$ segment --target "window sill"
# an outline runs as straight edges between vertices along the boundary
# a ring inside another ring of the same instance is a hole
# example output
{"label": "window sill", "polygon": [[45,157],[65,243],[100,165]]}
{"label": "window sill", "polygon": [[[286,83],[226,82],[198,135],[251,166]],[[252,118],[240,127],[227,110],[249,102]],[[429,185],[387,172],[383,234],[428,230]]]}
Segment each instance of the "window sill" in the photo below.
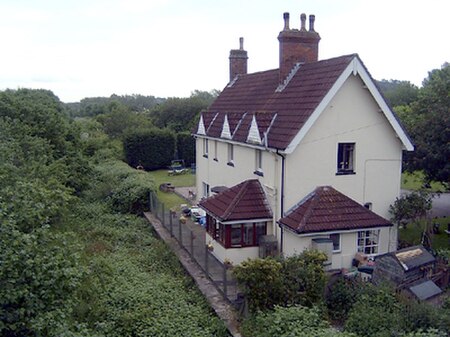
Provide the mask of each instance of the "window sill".
{"label": "window sill", "polygon": [[264,173],[261,171],[257,170],[253,172],[254,174],[262,177],[264,176]]}
{"label": "window sill", "polygon": [[213,162],[214,161],[218,162],[218,159],[217,158],[213,158]]}
{"label": "window sill", "polygon": [[207,154],[203,154],[204,159],[205,158],[208,158],[208,155]]}
{"label": "window sill", "polygon": [[343,251],[339,250],[334,250],[333,249],[332,254],[339,254]]}
{"label": "window sill", "polygon": [[353,175],[357,173],[353,171],[339,171],[341,172],[336,172],[336,176],[341,175]]}
{"label": "window sill", "polygon": [[232,162],[228,162],[227,165],[233,167],[234,167],[234,163]]}

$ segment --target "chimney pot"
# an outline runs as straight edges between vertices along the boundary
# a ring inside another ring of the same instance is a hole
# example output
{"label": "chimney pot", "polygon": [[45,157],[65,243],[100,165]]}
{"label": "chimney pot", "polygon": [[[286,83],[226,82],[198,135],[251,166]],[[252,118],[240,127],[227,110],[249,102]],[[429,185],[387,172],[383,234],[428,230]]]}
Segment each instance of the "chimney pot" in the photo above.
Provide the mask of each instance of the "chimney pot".
{"label": "chimney pot", "polygon": [[306,14],[304,13],[302,13],[300,17],[301,23],[301,31],[306,31]]}
{"label": "chimney pot", "polygon": [[285,31],[290,29],[289,26],[289,14],[290,13],[286,12],[283,14],[284,22],[284,29],[282,30],[286,30]]}
{"label": "chimney pot", "polygon": [[309,31],[314,32],[314,27],[315,15],[310,15],[309,18]]}
{"label": "chimney pot", "polygon": [[239,40],[240,46],[240,50],[241,50],[245,49],[243,47],[244,38],[242,37],[241,36]]}

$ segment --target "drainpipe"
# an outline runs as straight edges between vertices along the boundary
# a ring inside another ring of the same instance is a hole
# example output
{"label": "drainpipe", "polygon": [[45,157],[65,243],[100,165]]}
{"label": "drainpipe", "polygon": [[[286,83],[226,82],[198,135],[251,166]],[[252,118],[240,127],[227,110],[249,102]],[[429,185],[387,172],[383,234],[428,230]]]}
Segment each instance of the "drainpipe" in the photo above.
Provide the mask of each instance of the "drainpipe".
{"label": "drainpipe", "polygon": [[[281,179],[281,188],[280,209],[280,217],[282,218],[284,215],[284,193],[285,173],[285,156],[279,153],[279,152],[278,148],[275,153],[282,158]],[[281,224],[279,224],[280,230],[280,252],[282,255],[283,251],[283,240],[284,242],[283,233],[283,228]]]}

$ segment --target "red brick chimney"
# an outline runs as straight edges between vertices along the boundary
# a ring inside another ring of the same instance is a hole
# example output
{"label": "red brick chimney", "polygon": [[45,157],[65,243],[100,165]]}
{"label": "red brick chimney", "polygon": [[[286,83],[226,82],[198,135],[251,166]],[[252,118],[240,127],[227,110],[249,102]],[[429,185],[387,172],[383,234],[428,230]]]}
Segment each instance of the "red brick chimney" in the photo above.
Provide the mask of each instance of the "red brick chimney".
{"label": "red brick chimney", "polygon": [[237,76],[235,75],[243,74],[247,74],[247,62],[248,58],[247,53],[248,52],[243,49],[243,41],[245,40],[241,36],[239,40],[240,44],[240,48],[238,49],[230,50],[230,54],[229,58],[230,62],[230,81],[231,81]]}
{"label": "red brick chimney", "polygon": [[320,40],[320,36],[314,29],[315,15],[309,15],[309,30],[306,30],[306,14],[300,14],[301,24],[300,30],[289,28],[289,13],[284,13],[284,28],[279,34],[278,39],[280,43],[280,83],[282,83],[286,78],[295,64],[300,63],[314,62],[318,60],[318,45]]}

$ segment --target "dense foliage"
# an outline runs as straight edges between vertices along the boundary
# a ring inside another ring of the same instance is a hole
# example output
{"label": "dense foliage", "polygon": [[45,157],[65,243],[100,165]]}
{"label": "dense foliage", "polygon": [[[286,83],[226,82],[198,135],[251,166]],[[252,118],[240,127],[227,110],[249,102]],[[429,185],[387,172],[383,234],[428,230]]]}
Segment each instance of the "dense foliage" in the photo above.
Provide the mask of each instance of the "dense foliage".
{"label": "dense foliage", "polygon": [[73,124],[68,118],[60,101],[49,91],[21,89],[23,90],[0,92],[0,246],[0,335],[9,337],[24,336],[173,336],[179,335],[200,336],[225,336],[226,332],[219,319],[212,314],[207,304],[167,247],[154,237],[145,221],[132,213],[139,213],[147,207],[149,191],[155,188],[145,172],[132,169],[118,159],[121,155],[117,140],[112,140],[103,133],[103,126],[96,121],[83,119]]}
{"label": "dense foliage", "polygon": [[191,166],[191,164],[195,164],[196,160],[195,155],[195,138],[188,132],[181,132],[177,134],[177,157],[184,160],[187,166]]}
{"label": "dense foliage", "polygon": [[324,287],[326,282],[326,276],[323,267],[323,263],[327,258],[324,253],[311,250],[307,250],[298,255],[280,259],[256,259],[244,261],[241,265],[235,267],[233,271],[240,286],[248,301],[250,310],[253,312],[270,309],[277,305],[292,305],[299,304],[309,306],[319,303],[322,300]]}
{"label": "dense foliage", "polygon": [[381,89],[406,127],[415,145],[415,152],[405,154],[405,167],[410,171],[420,170],[424,172],[428,181],[440,181],[450,187],[450,163],[448,159],[450,155],[450,65],[446,62],[441,69],[432,70],[424,81],[421,88],[417,89],[408,82],[402,81],[383,81],[378,83]]}
{"label": "dense foliage", "polygon": [[244,323],[242,328],[244,336],[249,337],[270,337],[274,336],[281,337],[350,337],[355,335],[348,333],[340,332],[330,327],[329,323],[325,320],[320,312],[316,307],[310,308],[299,306],[284,307],[276,306],[273,311],[265,312],[260,312]]}
{"label": "dense foliage", "polygon": [[152,170],[169,167],[174,156],[176,140],[175,134],[168,130],[149,129],[147,130],[140,130],[127,134],[124,140],[124,148],[126,160],[130,166],[135,167],[141,166],[146,170]]}
{"label": "dense foliage", "polygon": [[432,206],[432,195],[424,191],[414,191],[399,197],[397,197],[393,205],[390,205],[389,211],[393,217],[390,219],[399,225],[403,225],[405,227],[408,222],[413,222],[417,220],[426,216],[427,212],[431,210]]}

